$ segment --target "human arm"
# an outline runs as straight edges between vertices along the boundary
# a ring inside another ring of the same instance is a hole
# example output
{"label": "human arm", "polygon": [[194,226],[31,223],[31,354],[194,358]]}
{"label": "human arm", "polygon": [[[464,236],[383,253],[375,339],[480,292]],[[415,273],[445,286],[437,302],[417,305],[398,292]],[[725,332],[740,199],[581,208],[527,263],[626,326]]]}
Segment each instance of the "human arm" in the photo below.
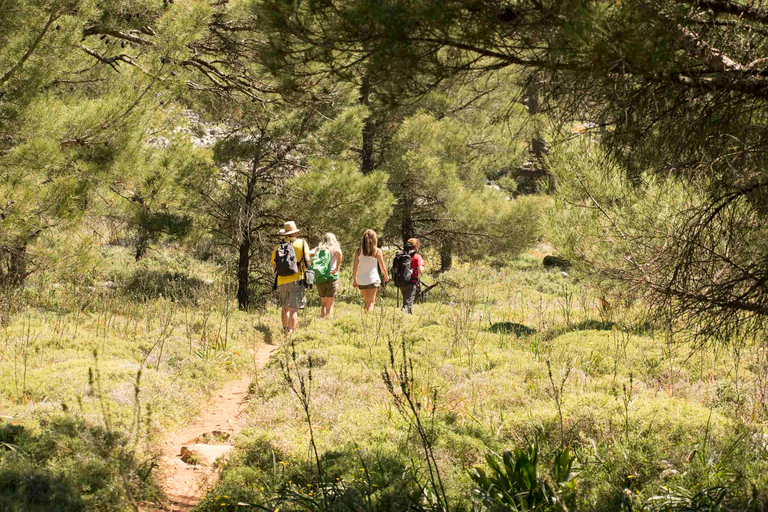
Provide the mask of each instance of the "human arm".
{"label": "human arm", "polygon": [[416,263],[416,276],[419,280],[422,275],[425,269],[425,262],[422,256],[418,254],[415,255]]}
{"label": "human arm", "polygon": [[272,255],[270,261],[273,271],[276,271],[276,260],[275,262],[276,256],[276,249],[277,248],[273,249]]}
{"label": "human arm", "polygon": [[335,253],[336,261],[336,266],[330,270],[330,274],[334,275],[338,274],[339,271],[341,266],[343,256],[341,251],[339,251]]}
{"label": "human arm", "polygon": [[312,255],[306,240],[302,240],[303,244],[303,249],[302,249],[304,261],[305,261],[305,269],[310,266],[311,259],[311,255]]}
{"label": "human arm", "polygon": [[379,250],[378,248],[377,257],[378,263],[384,277],[384,283],[387,283],[389,281],[389,277],[387,271],[386,266],[383,259],[383,253],[380,248]]}
{"label": "human arm", "polygon": [[357,288],[358,285],[357,280],[357,273],[359,261],[359,257],[360,249],[358,248],[355,253],[353,264],[353,288]]}

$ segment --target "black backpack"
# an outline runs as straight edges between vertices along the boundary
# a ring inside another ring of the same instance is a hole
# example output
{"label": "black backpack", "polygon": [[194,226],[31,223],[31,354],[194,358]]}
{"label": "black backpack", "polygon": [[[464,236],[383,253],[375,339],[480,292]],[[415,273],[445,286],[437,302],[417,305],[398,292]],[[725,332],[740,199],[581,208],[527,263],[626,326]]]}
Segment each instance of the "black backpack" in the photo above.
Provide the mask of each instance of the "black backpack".
{"label": "black backpack", "polygon": [[400,287],[405,286],[411,282],[413,275],[411,264],[411,252],[403,251],[397,251],[392,265],[391,274],[396,286]]}
{"label": "black backpack", "polygon": [[299,269],[295,251],[293,244],[293,241],[282,242],[277,248],[275,256],[276,272],[278,276],[290,276],[298,273]]}

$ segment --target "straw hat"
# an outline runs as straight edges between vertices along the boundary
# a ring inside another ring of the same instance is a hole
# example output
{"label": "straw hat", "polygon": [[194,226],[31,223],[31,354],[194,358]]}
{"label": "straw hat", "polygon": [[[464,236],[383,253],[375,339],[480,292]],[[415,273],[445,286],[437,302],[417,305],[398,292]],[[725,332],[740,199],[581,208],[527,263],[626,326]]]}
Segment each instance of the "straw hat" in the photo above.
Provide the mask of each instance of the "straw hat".
{"label": "straw hat", "polygon": [[296,226],[295,222],[291,221],[289,221],[284,223],[284,228],[279,231],[279,235],[283,236],[290,235],[296,233],[300,231]]}

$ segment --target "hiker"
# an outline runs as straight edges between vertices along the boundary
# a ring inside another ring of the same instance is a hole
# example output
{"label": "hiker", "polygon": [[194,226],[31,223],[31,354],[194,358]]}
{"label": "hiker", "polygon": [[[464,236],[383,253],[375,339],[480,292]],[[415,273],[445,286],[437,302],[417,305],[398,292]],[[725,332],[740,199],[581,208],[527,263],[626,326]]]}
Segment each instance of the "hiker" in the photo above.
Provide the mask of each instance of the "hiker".
{"label": "hiker", "polygon": [[409,238],[404,246],[403,251],[398,251],[394,259],[392,271],[393,279],[403,296],[403,300],[402,311],[409,314],[413,314],[413,304],[420,291],[420,277],[423,273],[425,264],[423,258],[418,254],[419,242],[418,238]]}
{"label": "hiker", "polygon": [[303,309],[305,304],[305,294],[304,275],[309,263],[309,249],[306,241],[297,237],[299,230],[293,220],[284,223],[284,228],[279,231],[279,235],[283,237],[283,242],[274,248],[270,262],[276,273],[276,286],[280,300],[282,325],[285,332],[290,333],[296,329],[299,309]]}
{"label": "hiker", "polygon": [[329,232],[324,235],[321,243],[315,248],[310,251],[311,259],[310,269],[315,273],[315,285],[321,299],[321,318],[332,317],[335,297],[338,287],[339,272],[342,260],[342,251],[338,242],[334,234]]}
{"label": "hiker", "polygon": [[379,272],[380,269],[384,277],[384,283],[388,283],[389,279],[383,259],[383,255],[381,251],[377,246],[378,239],[375,231],[371,229],[364,232],[361,247],[357,248],[354,258],[353,271],[353,287],[359,288],[363,296],[365,303],[365,312],[373,311],[377,290],[381,283]]}

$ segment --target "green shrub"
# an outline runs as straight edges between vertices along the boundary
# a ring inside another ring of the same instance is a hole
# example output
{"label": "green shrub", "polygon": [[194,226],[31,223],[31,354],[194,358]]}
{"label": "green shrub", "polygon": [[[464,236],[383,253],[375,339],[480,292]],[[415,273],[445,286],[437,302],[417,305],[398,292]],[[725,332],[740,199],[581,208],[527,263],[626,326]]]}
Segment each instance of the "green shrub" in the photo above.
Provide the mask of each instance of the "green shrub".
{"label": "green shrub", "polygon": [[195,299],[206,285],[204,281],[180,272],[153,270],[141,268],[131,274],[122,288],[123,292],[135,300],[142,300],[156,298],[161,295],[172,300],[190,301]]}
{"label": "green shrub", "polygon": [[7,423],[0,424],[0,442],[4,443],[0,451],[0,511],[41,511],[118,510],[128,506],[129,494],[135,498],[151,494],[151,470],[154,466],[152,460],[141,465],[129,448],[127,438],[120,433],[97,426],[89,426],[80,420],[68,415],[42,421],[39,430],[32,432],[20,426]]}

